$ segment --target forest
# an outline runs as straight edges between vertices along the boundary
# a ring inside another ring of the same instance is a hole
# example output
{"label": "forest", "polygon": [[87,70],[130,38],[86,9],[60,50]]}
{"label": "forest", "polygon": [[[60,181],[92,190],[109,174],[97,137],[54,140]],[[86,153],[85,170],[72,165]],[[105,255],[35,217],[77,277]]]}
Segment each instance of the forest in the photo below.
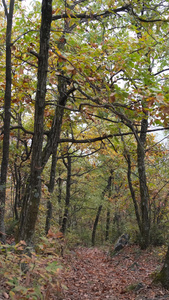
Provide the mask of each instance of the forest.
{"label": "forest", "polygon": [[95,1],[83,0],[1,0],[0,6],[0,187],[0,299],[58,299],[63,300],[126,299],[169,299],[169,141],[169,0],[99,0]]}

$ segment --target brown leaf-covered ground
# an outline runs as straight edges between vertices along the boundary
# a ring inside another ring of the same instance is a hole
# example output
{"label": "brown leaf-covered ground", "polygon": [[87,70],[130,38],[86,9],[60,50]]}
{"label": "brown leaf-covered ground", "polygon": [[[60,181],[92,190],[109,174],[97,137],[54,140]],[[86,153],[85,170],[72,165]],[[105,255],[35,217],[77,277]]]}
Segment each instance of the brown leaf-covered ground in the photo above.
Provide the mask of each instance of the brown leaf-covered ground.
{"label": "brown leaf-covered ground", "polygon": [[110,300],[138,300],[169,299],[169,292],[160,286],[156,286],[152,284],[152,273],[161,269],[162,264],[156,249],[152,250],[141,251],[137,246],[127,246],[125,249],[111,258],[107,252],[97,248],[79,248],[75,250],[70,254],[65,256],[63,260],[65,267],[62,276],[62,280],[67,288],[64,291],[64,300]]}

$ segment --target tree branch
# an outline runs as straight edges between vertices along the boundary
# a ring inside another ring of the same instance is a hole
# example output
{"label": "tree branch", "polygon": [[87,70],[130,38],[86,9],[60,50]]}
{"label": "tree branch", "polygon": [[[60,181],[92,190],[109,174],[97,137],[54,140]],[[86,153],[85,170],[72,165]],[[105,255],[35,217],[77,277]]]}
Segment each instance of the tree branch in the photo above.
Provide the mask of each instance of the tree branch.
{"label": "tree branch", "polygon": [[157,73],[151,74],[154,76],[158,75],[166,71],[169,71],[169,68],[165,68],[167,69],[164,69],[160,71],[158,71]]}
{"label": "tree branch", "polygon": [[[131,135],[135,134],[131,131],[132,132],[119,133],[106,135],[106,134],[102,136],[94,138],[78,140],[79,139],[65,138],[66,139],[62,138],[59,141],[59,143],[71,142],[74,143],[89,143],[98,141],[102,141],[102,140],[111,138],[115,137],[128,136],[126,135]],[[149,133],[162,130],[168,130],[169,128],[169,127],[166,127],[164,128],[150,129],[145,132],[148,133]],[[143,131],[139,131],[136,133],[143,133]]]}
{"label": "tree branch", "polygon": [[4,6],[5,16],[8,17],[8,11],[7,6],[5,0],[2,0],[3,6]]}
{"label": "tree branch", "polygon": [[[94,142],[101,141],[105,139],[109,139],[109,138],[125,136],[129,135],[133,135],[134,134],[131,130],[131,132],[119,133],[106,135],[106,134],[102,136],[94,138],[84,139],[80,140],[72,138],[60,138],[58,142],[61,143],[71,142],[72,143],[89,143]],[[9,129],[11,130],[20,129],[24,131],[25,133],[33,135],[35,134],[31,131],[26,130],[23,126],[19,126],[19,125],[17,126],[13,126]],[[164,127],[166,128],[162,128],[150,129],[145,132],[148,133],[165,130],[169,130],[169,127]],[[44,132],[45,135],[49,135],[49,130],[48,132]],[[136,133],[143,133],[143,131],[139,131]]]}
{"label": "tree branch", "polygon": [[67,13],[60,14],[62,15],[57,15],[52,17],[52,21],[62,19],[70,18],[70,16],[74,19],[87,19],[96,20],[100,18],[104,18],[113,15],[111,14],[116,14],[116,13],[128,11],[131,5],[129,4],[126,5],[119,8],[113,9],[100,14],[86,14],[88,13],[74,14],[76,13],[72,14],[70,12],[69,16]]}
{"label": "tree branch", "polygon": [[11,44],[12,45],[16,42],[21,38],[27,34],[31,32],[39,32],[39,30],[29,30],[24,33],[18,36]]}

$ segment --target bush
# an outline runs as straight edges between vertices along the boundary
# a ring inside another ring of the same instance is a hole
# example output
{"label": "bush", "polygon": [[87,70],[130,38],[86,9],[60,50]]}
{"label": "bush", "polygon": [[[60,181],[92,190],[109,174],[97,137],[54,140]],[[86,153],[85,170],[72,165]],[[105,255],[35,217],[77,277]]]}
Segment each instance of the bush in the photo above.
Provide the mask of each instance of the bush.
{"label": "bush", "polygon": [[162,232],[163,231],[159,229],[157,225],[156,225],[152,227],[150,233],[150,241],[153,246],[161,246],[165,244],[166,242]]}

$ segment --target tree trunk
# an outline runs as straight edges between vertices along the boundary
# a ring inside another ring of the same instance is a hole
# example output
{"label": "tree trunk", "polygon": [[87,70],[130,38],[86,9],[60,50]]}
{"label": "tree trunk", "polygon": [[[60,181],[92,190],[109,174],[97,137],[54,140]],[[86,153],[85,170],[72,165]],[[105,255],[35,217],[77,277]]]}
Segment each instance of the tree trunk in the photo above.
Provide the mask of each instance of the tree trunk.
{"label": "tree trunk", "polygon": [[[106,219],[106,228],[105,239],[107,242],[109,238],[110,222],[110,201],[108,204]],[[109,198],[111,197],[112,193],[112,176],[110,176],[109,179],[107,189],[108,187],[109,193]]]}
{"label": "tree trunk", "polygon": [[67,158],[67,163],[64,162],[65,165],[67,169],[67,177],[66,190],[65,207],[62,223],[61,231],[64,235],[65,234],[67,223],[69,210],[70,200],[70,196],[71,180],[71,158],[69,154]]}
{"label": "tree trunk", "polygon": [[109,237],[110,222],[110,208],[107,209],[106,222],[106,231],[105,240],[108,241]]}
{"label": "tree trunk", "polygon": [[3,151],[1,164],[0,185],[0,241],[4,244],[6,239],[5,236],[5,228],[4,219],[5,211],[6,189],[6,185],[7,175],[9,156],[9,145],[10,131],[10,127],[11,111],[10,113],[11,105],[11,86],[12,82],[11,67],[11,38],[12,24],[13,16],[14,4],[14,0],[11,0],[9,6],[9,11],[8,13],[7,6],[5,0],[1,1],[3,2],[5,13],[7,19],[6,40],[6,82],[4,108],[5,113],[4,122],[4,128],[3,147]]}
{"label": "tree trunk", "polygon": [[[19,220],[18,207],[21,201],[21,171],[20,173],[21,164],[19,167],[17,164],[17,160],[18,154],[15,155],[14,168],[14,175],[13,173],[14,181],[15,192],[14,209],[14,216],[17,221]],[[17,146],[16,144],[17,149],[19,149],[20,131],[20,129],[18,129],[17,136]],[[17,115],[18,122],[18,126],[21,125],[21,117],[19,113]]]}
{"label": "tree trunk", "polygon": [[34,131],[31,164],[31,170],[29,179],[27,185],[26,193],[21,213],[19,229],[19,240],[24,240],[28,245],[31,244],[35,228],[41,195],[41,174],[43,169],[42,164],[42,155],[44,118],[44,114],[46,91],[46,86],[48,66],[48,52],[49,46],[50,32],[52,17],[52,0],[43,0],[42,5],[42,16],[40,34],[40,51],[38,57],[38,61],[37,88],[35,106]]}
{"label": "tree trunk", "polygon": [[[148,115],[146,111],[145,112],[145,118],[142,119],[141,124],[141,131],[139,139],[137,141],[137,162],[139,179],[140,193],[141,200],[140,204],[141,216],[141,238],[140,245],[141,249],[145,249],[149,246],[150,242],[150,226],[149,205],[150,207],[149,194],[147,184],[145,165],[145,149],[146,137],[148,125]],[[137,34],[138,40],[143,37],[142,36],[141,27],[140,28],[137,24]],[[141,13],[142,17],[147,12],[145,8],[144,3],[142,7]],[[142,106],[146,108],[147,104],[145,100],[142,105]],[[149,72],[151,75],[151,67],[148,60],[149,68]],[[146,55],[148,58],[148,53]]]}
{"label": "tree trunk", "polygon": [[[100,205],[97,212],[93,227],[92,236],[92,246],[96,245],[95,244],[95,239],[97,227],[98,223],[102,208],[102,205]],[[102,194],[102,198],[104,199],[105,194],[108,190],[110,192],[112,180],[112,176],[113,172],[111,169],[111,175],[109,176],[107,185]]]}
{"label": "tree trunk", "polygon": [[135,195],[135,192],[132,184],[131,173],[131,163],[130,154],[126,153],[125,152],[125,157],[127,161],[128,166],[128,170],[127,174],[128,182],[129,187],[133,202],[135,211],[135,216],[136,214],[137,223],[141,234],[142,227],[139,211],[139,209]]}
{"label": "tree trunk", "polygon": [[[55,172],[57,149],[61,131],[62,121],[64,110],[68,97],[75,89],[73,86],[67,92],[65,86],[66,82],[64,77],[60,76],[58,83],[59,99],[56,108],[51,128],[46,145],[42,152],[43,132],[43,118],[45,103],[47,70],[48,64],[48,54],[50,31],[52,8],[52,0],[43,0],[42,5],[42,20],[41,24],[40,47],[40,52],[38,56],[39,60],[38,65],[38,79],[35,109],[35,123],[33,143],[31,175],[30,176],[27,191],[30,195],[29,198],[26,194],[24,200],[19,229],[19,239],[26,239],[28,241],[32,239],[36,222],[41,192],[41,174],[52,153],[53,155],[50,181],[50,191],[52,192],[54,185]],[[37,163],[36,161],[36,157],[38,157]]]}
{"label": "tree trunk", "polygon": [[45,231],[46,235],[47,235],[50,228],[50,223],[52,216],[52,204],[50,200],[48,200],[47,205],[47,213],[46,220]]}
{"label": "tree trunk", "polygon": [[[140,234],[140,248],[145,249],[149,246],[150,242],[150,227],[149,204],[149,194],[147,184],[146,172],[145,167],[145,150],[146,136],[148,125],[148,117],[141,120],[141,132],[139,137],[135,131],[135,135],[137,143],[137,163],[138,171],[139,183],[140,199],[141,197],[140,204],[140,210],[135,196],[135,192],[132,185],[131,172],[131,162],[130,155],[127,150],[124,141],[123,137],[122,140],[124,144],[124,155],[128,165],[128,174],[127,172],[128,183],[133,202],[134,205],[137,222],[139,228]],[[132,130],[134,129],[129,126]]]}
{"label": "tree trunk", "polygon": [[137,160],[139,179],[140,191],[141,203],[140,201],[141,219],[141,243],[140,245],[142,249],[146,249],[149,246],[150,242],[150,228],[149,207],[149,194],[147,184],[146,174],[145,167],[145,150],[146,134],[148,126],[148,119],[146,118],[142,119],[141,126],[141,131],[139,141],[140,139],[140,143],[137,143]]}
{"label": "tree trunk", "polygon": [[160,282],[164,288],[169,289],[169,245],[168,248],[165,258],[164,264],[159,274],[157,274],[154,280],[154,283],[156,283]]}
{"label": "tree trunk", "polygon": [[93,227],[92,236],[92,246],[95,246],[95,241],[96,231],[98,223],[102,208],[102,205],[100,205],[97,212],[95,220]]}
{"label": "tree trunk", "polygon": [[[58,62],[57,66],[58,66],[57,70],[59,74],[60,72],[63,76],[58,76],[58,89],[59,97],[58,101],[59,105],[56,109],[55,111],[55,115],[53,123],[53,125],[56,129],[57,134],[55,138],[55,141],[53,145],[52,154],[52,160],[50,174],[50,180],[48,188],[48,190],[51,196],[54,190],[55,181],[56,173],[57,156],[58,142],[58,137],[60,137],[61,128],[63,115],[64,115],[64,106],[66,105],[67,99],[65,97],[67,90],[67,85],[66,78],[64,77],[63,71],[61,67],[60,69],[60,63]],[[58,43],[58,49],[63,51],[66,41],[63,34],[61,41],[65,41],[63,42]],[[50,226],[50,221],[48,225],[47,225],[49,218],[48,214],[49,212],[47,208],[46,226],[46,230],[49,230]],[[59,213],[59,223],[61,226],[61,217]],[[62,107],[59,106],[61,105]]]}
{"label": "tree trunk", "polygon": [[62,219],[61,210],[61,206],[62,192],[62,178],[61,180],[60,175],[59,173],[58,184],[58,198],[59,212],[58,211],[59,217],[59,224],[61,227]]}
{"label": "tree trunk", "polygon": [[[45,166],[51,154],[52,154],[52,161],[50,179],[50,191],[52,194],[54,187],[54,183],[56,170],[57,156],[58,143],[59,141],[61,129],[65,106],[67,102],[68,97],[75,89],[75,87],[71,87],[68,91],[67,88],[67,79],[65,76],[63,69],[63,62],[58,62],[57,67],[57,72],[62,74],[58,76],[58,91],[59,97],[56,108],[49,137],[46,145],[44,148],[42,157],[43,159],[43,167]],[[58,49],[63,52],[65,47],[66,41],[64,34],[63,34],[57,44]],[[70,27],[69,26],[69,21],[65,20],[63,32],[69,32],[69,33],[73,30],[74,26]]]}
{"label": "tree trunk", "polygon": [[14,163],[15,183],[15,193],[14,208],[14,215],[16,220],[19,220],[18,209],[18,207],[20,202],[20,198],[21,182],[21,177],[20,170],[17,166],[16,162],[16,158]]}
{"label": "tree trunk", "polygon": [[[60,137],[61,128],[63,115],[64,115],[64,108],[66,104],[67,100],[67,96],[65,99],[65,96],[67,92],[67,81],[65,77],[64,76],[64,71],[62,70],[63,64],[62,62],[61,65],[61,69],[60,67],[60,63],[58,63],[57,68],[58,73],[62,74],[62,76],[58,76],[58,91],[59,95],[58,104],[59,104],[55,111],[55,114],[53,122],[53,127],[57,130],[57,134],[56,136],[54,132],[55,139],[49,139],[53,142],[52,157],[52,161],[50,175],[49,192],[52,194],[54,190],[54,186],[56,170],[57,158],[58,141],[58,137]],[[63,51],[64,49],[66,39],[65,39],[63,34],[62,38],[63,42],[58,43],[58,49]],[[51,131],[51,135],[53,134]],[[47,146],[49,146],[48,143]]]}

